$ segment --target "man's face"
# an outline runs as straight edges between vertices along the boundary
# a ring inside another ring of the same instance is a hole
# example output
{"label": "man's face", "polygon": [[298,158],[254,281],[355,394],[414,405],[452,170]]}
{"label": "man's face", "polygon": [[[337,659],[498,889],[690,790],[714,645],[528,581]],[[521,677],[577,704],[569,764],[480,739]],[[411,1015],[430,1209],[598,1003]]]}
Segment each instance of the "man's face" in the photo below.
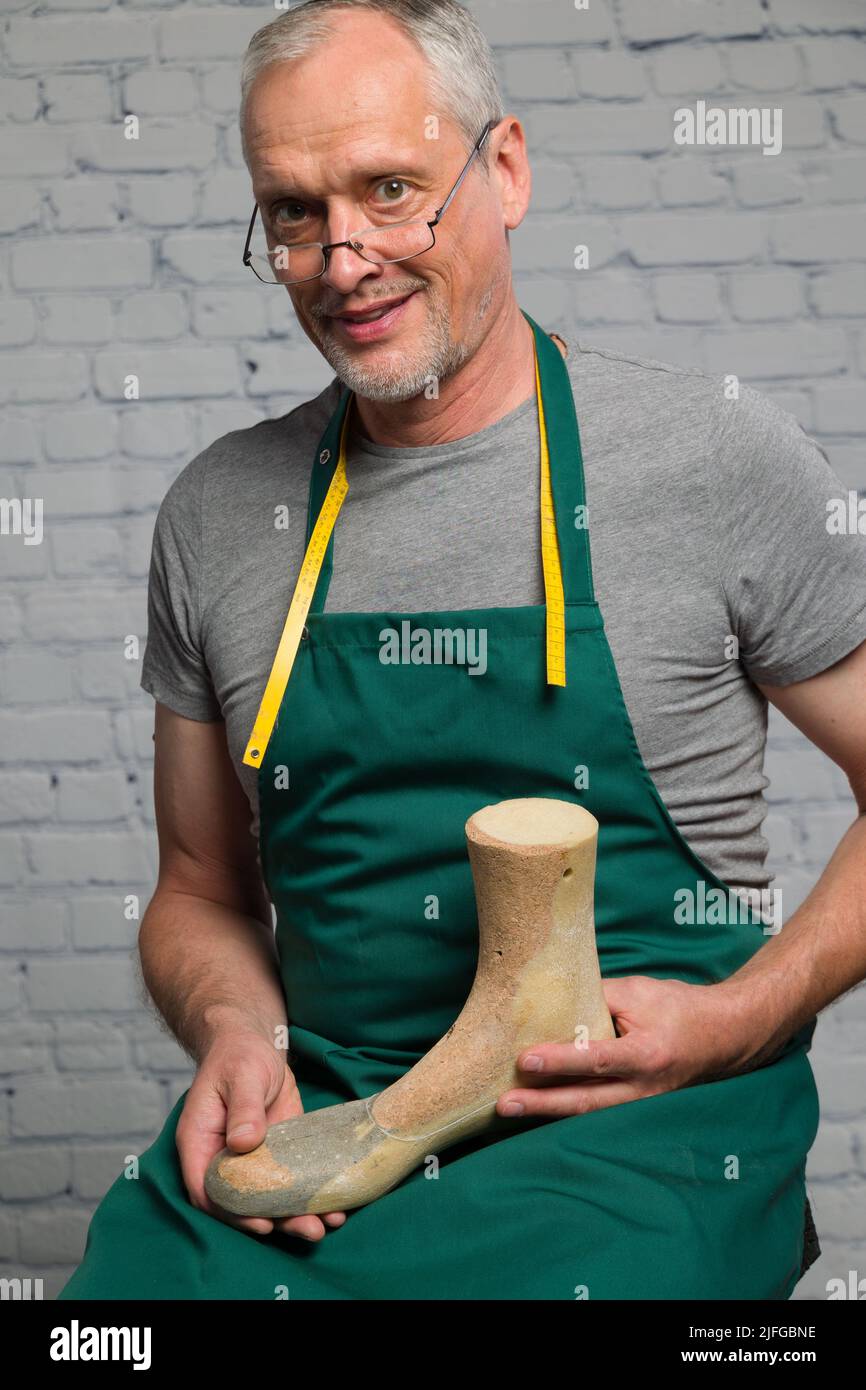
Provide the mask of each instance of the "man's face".
{"label": "man's face", "polygon": [[[251,89],[246,116],[246,144],[254,192],[271,249],[285,242],[338,242],[367,227],[414,218],[430,221],[443,203],[467,159],[466,147],[453,121],[431,105],[426,60],[393,21],[383,15],[345,12],[333,16],[337,33],[302,59],[264,69]],[[323,277],[287,288],[300,322],[339,378],[360,396],[383,401],[403,401],[419,395],[432,379],[443,381],[472,356],[488,331],[493,311],[503,302],[511,276],[499,179],[494,172],[488,179],[477,158],[436,230],[436,246],[414,259],[381,265],[370,263],[349,248],[334,249]],[[360,324],[347,316],[379,311],[387,305],[390,311],[377,323]],[[438,118],[438,138],[427,139],[432,118]]]}

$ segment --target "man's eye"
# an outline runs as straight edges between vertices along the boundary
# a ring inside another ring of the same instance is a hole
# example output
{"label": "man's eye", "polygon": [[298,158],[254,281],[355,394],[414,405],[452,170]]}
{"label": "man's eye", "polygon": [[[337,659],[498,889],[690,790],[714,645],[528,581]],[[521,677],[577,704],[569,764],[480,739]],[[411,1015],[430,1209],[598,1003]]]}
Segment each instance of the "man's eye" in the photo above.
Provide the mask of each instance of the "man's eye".
{"label": "man's eye", "polygon": [[405,181],[397,179],[389,179],[378,185],[379,189],[386,190],[382,201],[389,202],[397,202],[403,195],[403,190],[407,189],[408,185]]}
{"label": "man's eye", "polygon": [[[287,202],[274,206],[272,215],[275,222],[292,225],[299,221],[303,221],[307,214],[307,210],[303,204],[292,202]],[[284,210],[288,210],[288,214],[282,215]]]}

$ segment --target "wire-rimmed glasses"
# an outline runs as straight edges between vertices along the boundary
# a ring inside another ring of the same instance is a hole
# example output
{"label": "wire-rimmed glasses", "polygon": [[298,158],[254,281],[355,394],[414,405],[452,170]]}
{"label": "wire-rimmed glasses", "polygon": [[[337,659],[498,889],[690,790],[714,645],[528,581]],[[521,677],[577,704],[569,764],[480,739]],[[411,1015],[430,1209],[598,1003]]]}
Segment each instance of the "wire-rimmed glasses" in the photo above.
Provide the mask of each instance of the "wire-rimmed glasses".
{"label": "wire-rimmed glasses", "polygon": [[435,244],[435,229],[454,197],[492,130],[500,122],[491,119],[486,125],[461,173],[442,206],[435,213],[431,220],[415,219],[365,228],[351,235],[346,241],[331,244],[313,243],[282,244],[264,253],[253,253],[250,248],[259,205],[255,205],[248,231],[243,256],[243,264],[250,267],[259,279],[268,284],[292,285],[314,280],[324,274],[334,249],[347,246],[372,264],[385,264],[411,259],[431,249]]}

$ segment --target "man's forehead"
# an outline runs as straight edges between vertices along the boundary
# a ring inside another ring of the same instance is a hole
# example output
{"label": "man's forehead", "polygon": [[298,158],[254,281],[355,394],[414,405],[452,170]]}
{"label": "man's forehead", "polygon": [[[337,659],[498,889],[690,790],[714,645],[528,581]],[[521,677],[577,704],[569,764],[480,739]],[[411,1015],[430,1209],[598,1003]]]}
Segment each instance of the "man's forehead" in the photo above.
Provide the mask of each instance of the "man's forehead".
{"label": "man's forehead", "polygon": [[317,136],[310,131],[283,129],[277,138],[261,136],[258,145],[253,137],[248,148],[250,163],[257,192],[264,197],[272,189],[284,189],[287,180],[319,179],[323,174],[347,178],[360,179],[398,170],[422,174],[433,169],[437,162],[439,142],[425,139],[423,128],[419,129],[418,138],[412,141],[405,122],[400,126],[366,132],[354,129],[341,132],[332,128]]}

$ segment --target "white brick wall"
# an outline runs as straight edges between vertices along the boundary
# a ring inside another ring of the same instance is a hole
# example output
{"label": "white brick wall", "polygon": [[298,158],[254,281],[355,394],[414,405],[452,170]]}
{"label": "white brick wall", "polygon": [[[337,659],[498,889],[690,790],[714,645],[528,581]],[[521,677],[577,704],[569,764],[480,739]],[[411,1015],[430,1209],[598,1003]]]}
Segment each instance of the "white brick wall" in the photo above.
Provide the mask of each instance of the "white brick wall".
{"label": "white brick wall", "polygon": [[[0,740],[9,760],[0,796],[0,879],[5,897],[0,962],[0,1273],[43,1275],[48,1296],[63,1284],[82,1253],[88,1215],[129,1154],[143,1151],[189,1080],[188,1062],[142,1007],[133,950],[137,923],[123,911],[129,893],[146,905],[157,866],[151,797],[152,703],[138,688],[139,662],[124,659],[124,637],[144,634],[147,560],[155,509],[178,470],[213,437],[288,409],[318,391],[331,374],[280,306],[243,273],[239,260],[252,202],[235,126],[238,63],[250,34],[274,15],[269,4],[6,0],[0,33],[0,403],[0,494],[45,498],[46,538],[41,547],[0,539]],[[866,8],[861,0],[597,0],[582,12],[567,0],[477,0],[473,7],[498,51],[508,106],[525,121],[535,174],[534,212],[512,240],[520,302],[550,330],[738,375],[778,397],[824,445],[846,485],[866,490]],[[810,1162],[810,1189],[824,1252],[796,1296],[823,1297],[827,1278],[866,1267],[866,1022],[861,991],[822,1016],[813,1055],[822,1095],[822,1128]],[[854,812],[845,777],[774,714],[768,759],[771,857],[789,912],[806,895]],[[751,150],[677,148],[672,141],[673,111],[700,98],[723,105],[783,107],[785,152],[770,160]],[[142,120],[141,140],[124,140],[121,121],[130,111]],[[589,244],[591,270],[571,269],[576,243]],[[124,376],[140,374],[141,401],[124,401]]]}

